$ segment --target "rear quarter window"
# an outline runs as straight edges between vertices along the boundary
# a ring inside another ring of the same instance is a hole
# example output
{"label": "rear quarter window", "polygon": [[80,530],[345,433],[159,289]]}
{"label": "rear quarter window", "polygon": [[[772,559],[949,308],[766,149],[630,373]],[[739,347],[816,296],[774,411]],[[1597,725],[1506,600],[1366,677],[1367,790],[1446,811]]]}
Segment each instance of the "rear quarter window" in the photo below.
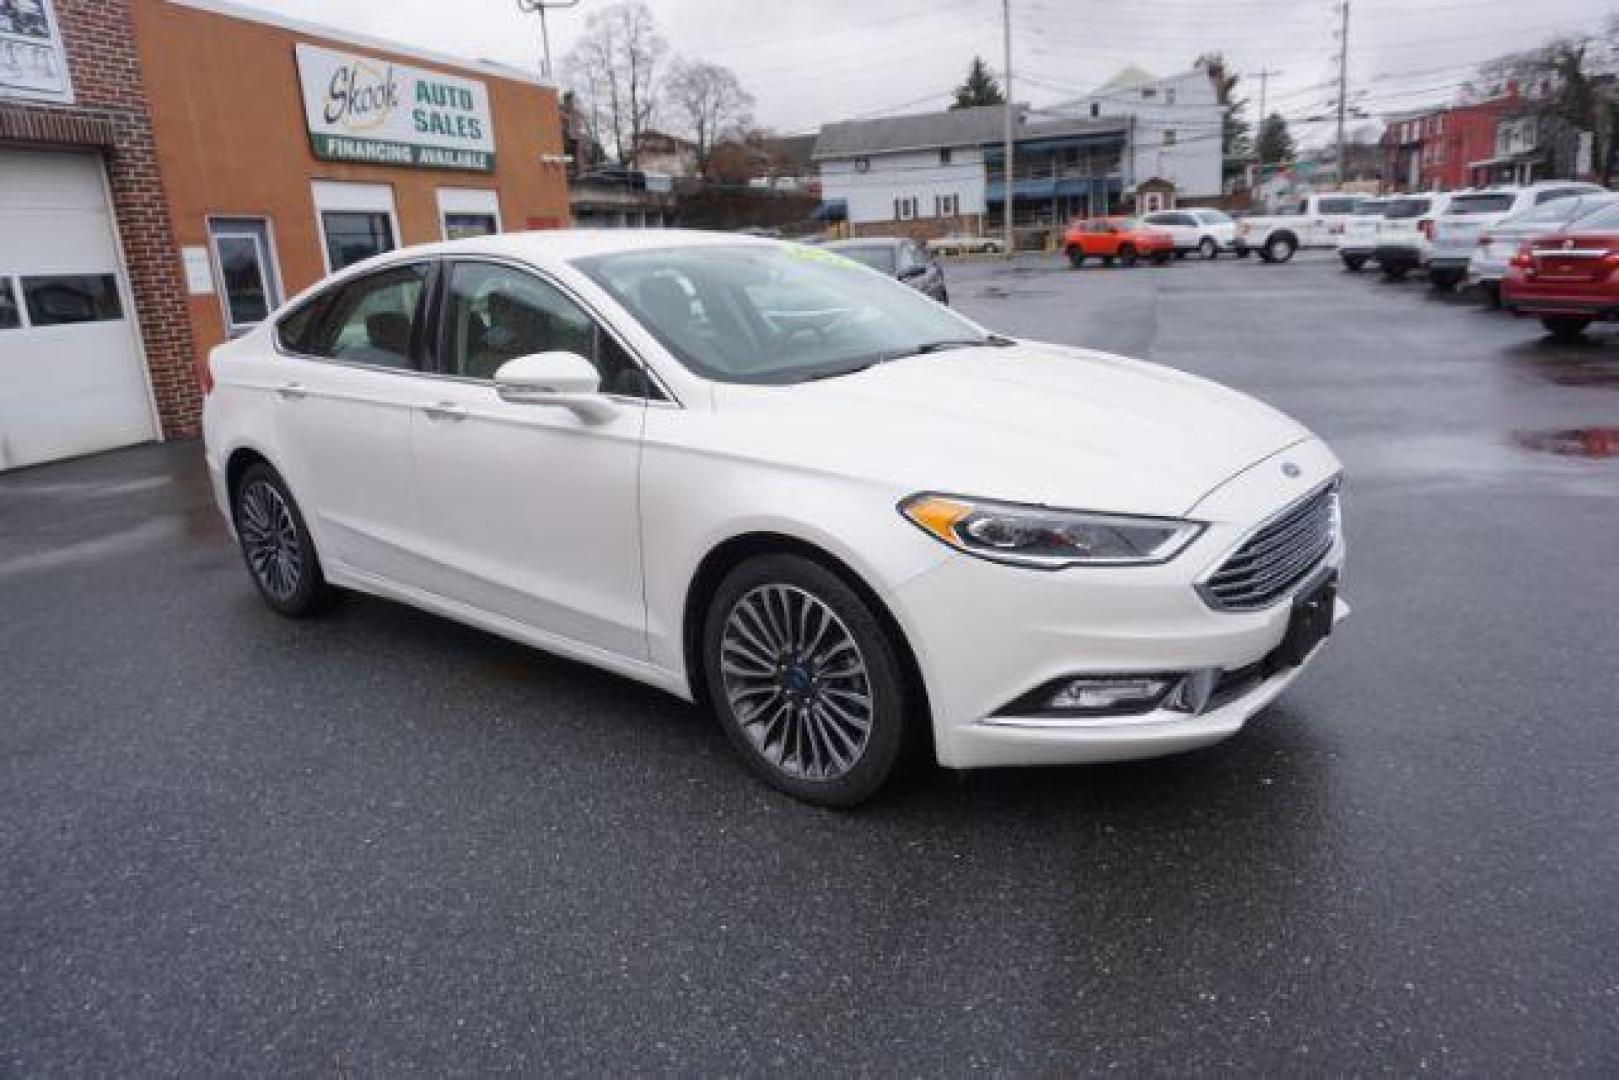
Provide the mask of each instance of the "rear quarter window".
{"label": "rear quarter window", "polygon": [[1353,214],[1357,208],[1360,200],[1353,198],[1322,198],[1319,204],[1320,212],[1324,214],[1341,215]]}
{"label": "rear quarter window", "polygon": [[312,330],[319,322],[319,316],[328,298],[323,295],[306,302],[278,322],[276,329],[277,339],[282,348],[294,352],[307,352]]}

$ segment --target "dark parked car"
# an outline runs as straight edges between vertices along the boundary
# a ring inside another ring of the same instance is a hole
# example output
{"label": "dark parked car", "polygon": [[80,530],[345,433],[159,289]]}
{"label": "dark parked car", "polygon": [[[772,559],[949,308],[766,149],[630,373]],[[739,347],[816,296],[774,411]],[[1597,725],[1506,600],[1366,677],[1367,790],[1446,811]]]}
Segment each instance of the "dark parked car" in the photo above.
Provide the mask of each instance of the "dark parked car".
{"label": "dark parked car", "polygon": [[949,303],[943,271],[934,258],[916,241],[903,238],[866,238],[836,241],[825,244],[825,248],[894,277],[942,303]]}

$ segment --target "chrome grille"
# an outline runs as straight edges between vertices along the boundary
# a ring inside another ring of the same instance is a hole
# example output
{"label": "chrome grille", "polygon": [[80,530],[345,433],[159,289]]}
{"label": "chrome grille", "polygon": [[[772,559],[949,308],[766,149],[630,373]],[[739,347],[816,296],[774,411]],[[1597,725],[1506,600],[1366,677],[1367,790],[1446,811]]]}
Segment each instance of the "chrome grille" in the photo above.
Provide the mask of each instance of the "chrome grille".
{"label": "chrome grille", "polygon": [[1253,611],[1273,605],[1313,572],[1333,548],[1338,533],[1338,494],[1336,481],[1292,505],[1253,533],[1223,564],[1198,587],[1206,602],[1216,610]]}

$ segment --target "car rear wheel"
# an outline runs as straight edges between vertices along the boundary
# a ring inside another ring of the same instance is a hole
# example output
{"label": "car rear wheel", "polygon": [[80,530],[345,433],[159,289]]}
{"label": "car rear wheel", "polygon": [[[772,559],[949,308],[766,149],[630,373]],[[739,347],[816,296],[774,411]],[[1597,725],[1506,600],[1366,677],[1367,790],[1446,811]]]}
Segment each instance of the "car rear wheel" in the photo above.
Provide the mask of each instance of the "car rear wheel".
{"label": "car rear wheel", "polygon": [[1560,341],[1572,341],[1579,338],[1592,321],[1589,317],[1579,316],[1542,316],[1541,321],[1543,326],[1553,339]]}
{"label": "car rear wheel", "polygon": [[1502,306],[1501,294],[1499,283],[1493,282],[1480,282],[1479,288],[1485,307],[1489,310],[1499,310]]}
{"label": "car rear wheel", "polygon": [[1118,258],[1121,265],[1125,267],[1132,267],[1136,265],[1137,259],[1137,253],[1135,248],[1131,245],[1126,244],[1120,247],[1118,254]]}
{"label": "car rear wheel", "polygon": [[780,790],[818,806],[849,807],[870,798],[891,775],[905,745],[910,703],[896,648],[875,613],[845,581],[821,564],[799,556],[782,554],[751,558],[729,573],[712,598],[705,622],[703,659],[709,699],[729,739],[756,775]]}
{"label": "car rear wheel", "polygon": [[1343,263],[1346,269],[1351,272],[1359,272],[1365,264],[1366,260],[1366,256],[1345,254],[1340,256]]}
{"label": "car rear wheel", "polygon": [[333,595],[326,582],[305,520],[281,477],[267,464],[260,462],[250,466],[238,481],[233,497],[233,520],[241,549],[252,578],[262,598],[273,610],[290,617],[301,617],[318,611]]}
{"label": "car rear wheel", "polygon": [[1381,267],[1383,275],[1387,280],[1398,281],[1404,280],[1412,267],[1408,264],[1400,262],[1384,262]]}
{"label": "car rear wheel", "polygon": [[1271,238],[1267,242],[1261,253],[1265,261],[1273,263],[1285,263],[1291,259],[1297,248],[1296,242],[1289,236],[1285,235]]}
{"label": "car rear wheel", "polygon": [[1213,260],[1218,257],[1219,249],[1217,242],[1211,237],[1205,237],[1200,241],[1199,248],[1201,256],[1206,260]]}
{"label": "car rear wheel", "polygon": [[1085,259],[1085,254],[1079,247],[1069,247],[1067,251],[1068,260],[1072,268],[1078,269],[1083,266]]}

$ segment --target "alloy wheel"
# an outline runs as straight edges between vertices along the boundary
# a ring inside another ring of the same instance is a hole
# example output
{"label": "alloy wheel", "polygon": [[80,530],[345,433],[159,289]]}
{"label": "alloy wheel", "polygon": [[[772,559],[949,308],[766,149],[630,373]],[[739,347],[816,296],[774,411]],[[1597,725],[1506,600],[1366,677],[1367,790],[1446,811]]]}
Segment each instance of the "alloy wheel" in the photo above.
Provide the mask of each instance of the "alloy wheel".
{"label": "alloy wheel", "polygon": [[809,592],[791,585],[769,584],[756,587],[739,598],[726,617],[720,644],[720,668],[731,713],[756,750],[773,766],[791,777],[821,781],[842,778],[859,762],[871,738],[874,715],[873,687],[864,656],[848,627],[828,605]]}
{"label": "alloy wheel", "polygon": [[303,554],[297,525],[286,499],[272,484],[262,479],[254,479],[245,486],[239,498],[238,531],[251,570],[263,588],[277,600],[286,601],[296,592],[303,577]]}

